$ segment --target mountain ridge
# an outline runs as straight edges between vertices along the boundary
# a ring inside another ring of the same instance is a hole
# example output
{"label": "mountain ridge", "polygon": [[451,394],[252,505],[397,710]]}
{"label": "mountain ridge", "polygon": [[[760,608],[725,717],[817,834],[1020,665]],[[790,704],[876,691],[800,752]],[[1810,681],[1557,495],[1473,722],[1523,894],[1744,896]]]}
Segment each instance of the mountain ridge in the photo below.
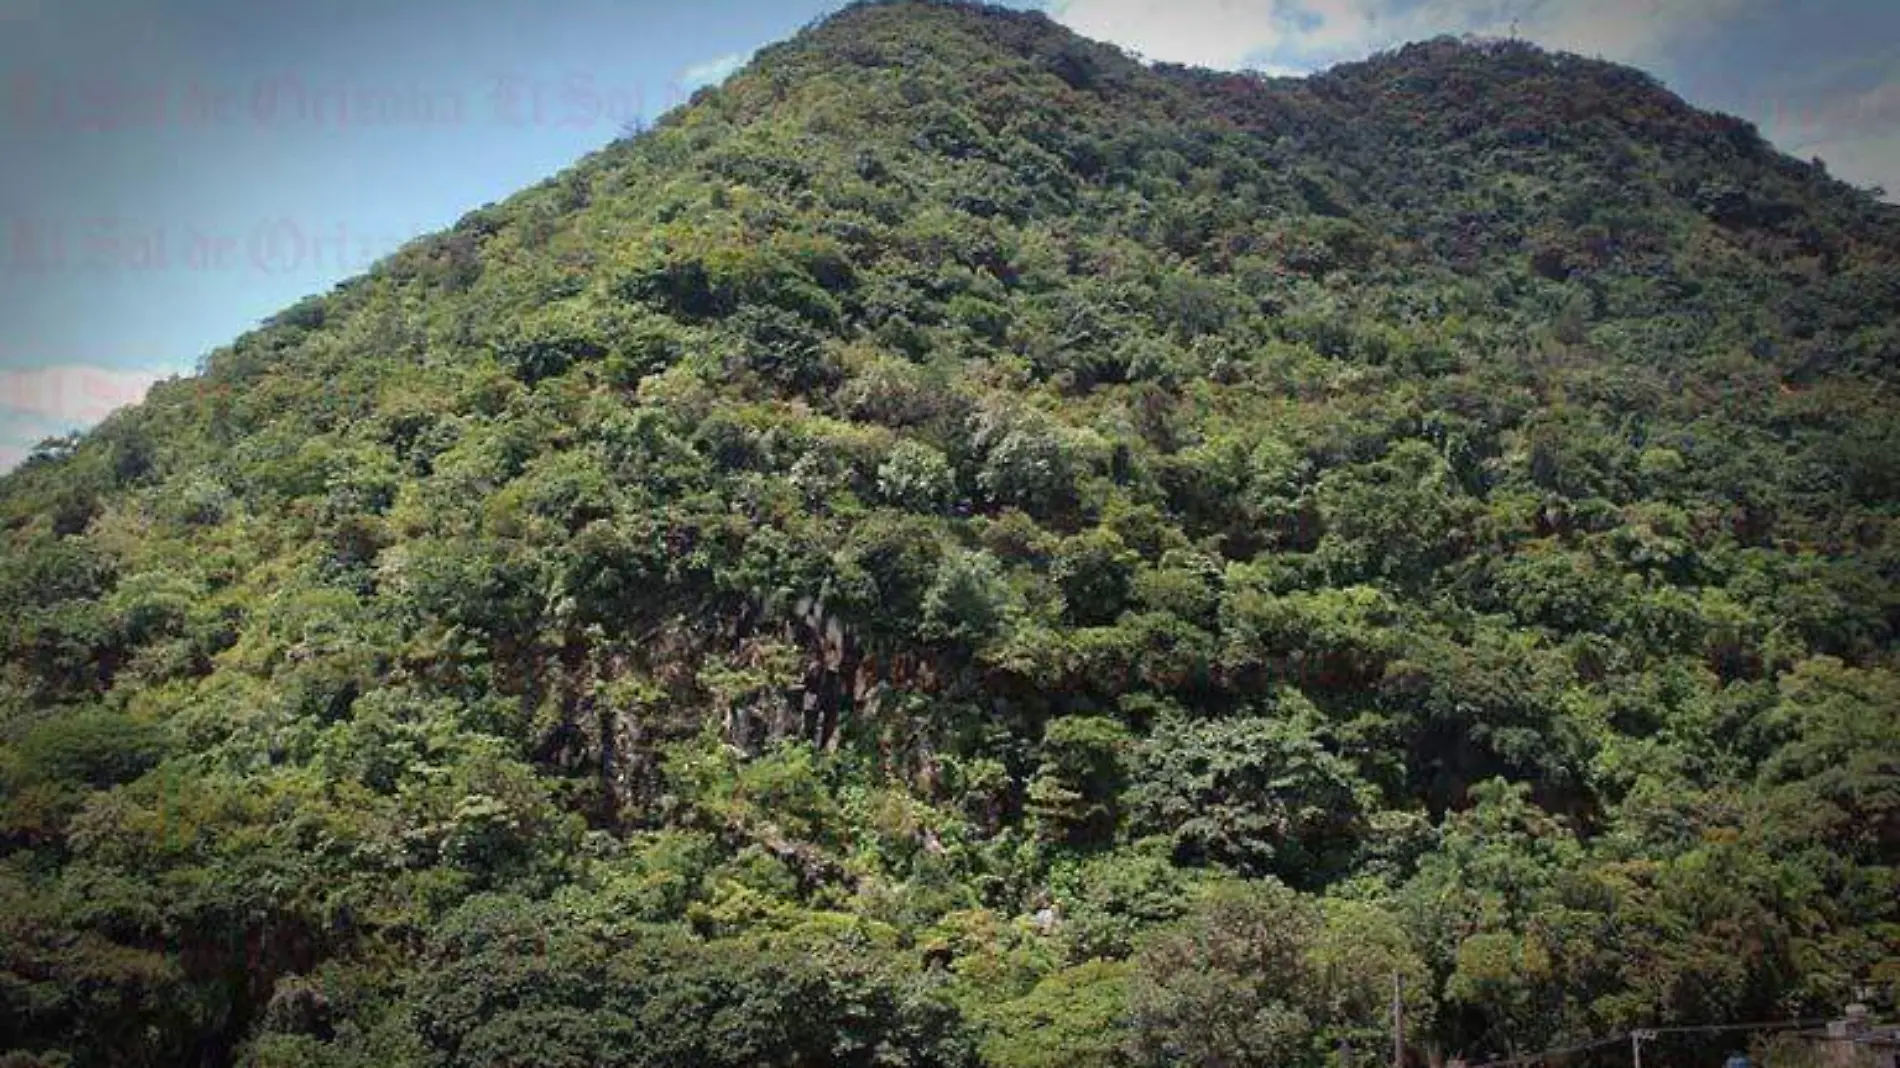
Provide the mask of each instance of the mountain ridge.
{"label": "mountain ridge", "polygon": [[1413,1061],[1539,1048],[1636,1027],[1809,1016],[1898,977],[1900,557],[1891,390],[1900,335],[1900,214],[1627,69],[1509,42],[1432,41],[1295,81],[1146,65],[1033,14],[922,0],[858,5],[776,46],[653,126],[275,316],[134,407],[0,479],[0,817],[0,989],[17,1064],[1320,1064],[1383,1037],[1392,975],[1403,975]]}

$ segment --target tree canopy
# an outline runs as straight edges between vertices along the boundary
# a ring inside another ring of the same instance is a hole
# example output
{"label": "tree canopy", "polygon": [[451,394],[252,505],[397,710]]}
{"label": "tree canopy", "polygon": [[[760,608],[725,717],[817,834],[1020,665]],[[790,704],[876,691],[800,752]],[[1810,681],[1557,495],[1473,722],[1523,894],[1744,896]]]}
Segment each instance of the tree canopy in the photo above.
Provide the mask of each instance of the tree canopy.
{"label": "tree canopy", "polygon": [[277,315],[86,435],[47,444],[0,488],[0,1021],[8,1066],[1329,1065],[1382,1048],[1391,978],[1402,976],[1412,1059],[1505,1057],[1621,1029],[1827,1014],[1865,987],[1900,994],[1900,413],[1900,212],[1772,149],[1746,122],[1696,111],[1641,72],[1513,42],[1432,40],[1297,80],[1149,65],[1027,13],[927,0],[855,5],[777,46],[653,126]]}

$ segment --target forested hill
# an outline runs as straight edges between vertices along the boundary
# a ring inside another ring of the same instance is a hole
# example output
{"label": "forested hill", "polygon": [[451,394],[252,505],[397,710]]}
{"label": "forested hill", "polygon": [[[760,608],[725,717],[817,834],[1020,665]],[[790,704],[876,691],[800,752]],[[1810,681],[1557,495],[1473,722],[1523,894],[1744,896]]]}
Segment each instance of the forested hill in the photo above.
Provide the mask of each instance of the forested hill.
{"label": "forested hill", "polygon": [[[1435,40],[1297,81],[1145,65],[1034,14],[907,0],[855,7],[777,46],[651,128],[283,313],[84,437],[45,445],[0,491],[0,1049],[0,1064],[93,1066],[1336,1065],[1342,1042],[1377,1060],[1398,974],[1413,1064],[1523,1053],[1636,1027],[1806,1018],[1900,988],[1900,211],[1773,150],[1746,122],[1697,112],[1640,72],[1509,42]],[[1748,1040],[1662,1036],[1652,1055],[1694,1066]]]}

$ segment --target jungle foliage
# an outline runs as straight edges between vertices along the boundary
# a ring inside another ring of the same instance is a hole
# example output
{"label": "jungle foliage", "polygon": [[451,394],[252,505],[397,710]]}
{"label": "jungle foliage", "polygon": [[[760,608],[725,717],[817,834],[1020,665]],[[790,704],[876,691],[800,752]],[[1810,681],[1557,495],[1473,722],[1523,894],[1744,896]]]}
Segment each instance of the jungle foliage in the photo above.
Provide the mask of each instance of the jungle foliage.
{"label": "jungle foliage", "polygon": [[1900,982],[1900,213],[1628,69],[1510,42],[1434,40],[1296,81],[1145,65],[1030,13],[906,0],[857,6],[779,45],[649,129],[277,316],[83,437],[50,443],[0,485],[0,1018],[8,1066],[1334,1065],[1343,1045],[1377,1058],[1394,974],[1402,976],[1414,1056],[1483,1059],[1630,1027],[1807,1016]]}

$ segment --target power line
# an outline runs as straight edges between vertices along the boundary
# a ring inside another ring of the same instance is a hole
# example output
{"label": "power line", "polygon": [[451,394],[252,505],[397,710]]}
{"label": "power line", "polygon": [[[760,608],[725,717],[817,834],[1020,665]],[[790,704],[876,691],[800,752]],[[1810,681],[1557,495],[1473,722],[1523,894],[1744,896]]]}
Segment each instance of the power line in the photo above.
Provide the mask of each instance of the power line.
{"label": "power line", "polygon": [[1554,1048],[1468,1066],[1466,1068],[1510,1068],[1551,1058],[1583,1052],[1627,1041],[1631,1042],[1636,1066],[1640,1068],[1640,1042],[1650,1040],[1659,1035],[1764,1030],[1807,1027],[1829,1023],[1829,1018],[1808,1018],[1793,1020],[1731,1024],[1682,1025],[1634,1029],[1573,1046]]}
{"label": "power line", "polygon": [[1467,1068],[1502,1068],[1534,1062],[1542,1059],[1582,1052],[1622,1042],[1628,1037],[1628,1032],[1621,1032],[1610,1037],[1591,1041],[1574,1046],[1548,1049],[1532,1053],[1519,1055],[1515,1057],[1486,1062],[1476,1065],[1468,1065]]}
{"label": "power line", "polygon": [[1653,1034],[1695,1033],[1707,1033],[1740,1030],[1762,1030],[1820,1025],[1830,1022],[1828,1017],[1740,1024],[1691,1025],[1681,1025],[1644,1029]]}

